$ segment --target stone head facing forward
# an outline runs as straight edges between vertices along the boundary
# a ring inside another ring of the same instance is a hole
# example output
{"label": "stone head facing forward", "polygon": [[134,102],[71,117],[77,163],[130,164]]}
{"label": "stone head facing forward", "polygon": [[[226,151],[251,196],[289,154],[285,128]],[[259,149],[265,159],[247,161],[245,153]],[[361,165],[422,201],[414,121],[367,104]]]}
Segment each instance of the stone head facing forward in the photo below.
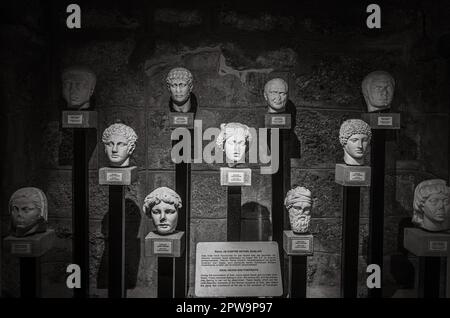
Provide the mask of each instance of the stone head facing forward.
{"label": "stone head facing forward", "polygon": [[268,113],[281,113],[285,111],[285,109],[288,97],[288,85],[285,80],[279,78],[275,78],[270,80],[265,84],[264,89],[264,97],[268,105]]}
{"label": "stone head facing forward", "polygon": [[62,85],[63,83],[62,92],[63,96],[67,103],[67,108],[71,109],[84,110],[90,108],[90,99],[94,91],[96,83],[96,75],[90,69],[83,67],[71,67],[66,69],[62,73]]}
{"label": "stone head facing forward", "polygon": [[445,180],[439,179],[433,179],[424,181],[418,184],[414,191],[413,215],[412,222],[416,224],[417,226],[429,231],[445,231],[450,230],[450,188],[446,186]]}
{"label": "stone head facing forward", "polygon": [[180,196],[176,192],[169,188],[165,187],[160,187],[148,194],[144,200],[143,211],[145,215],[151,218],[158,234],[165,235],[175,232],[178,220],[178,211],[182,206],[182,202]]}
{"label": "stone head facing forward", "polygon": [[116,167],[128,167],[130,158],[136,147],[136,142],[138,138],[134,130],[130,127],[126,125],[119,123],[115,123],[104,130],[102,138],[103,143],[105,148],[105,152],[109,160],[111,166]]}
{"label": "stone head facing forward", "polygon": [[10,230],[10,234],[17,237],[21,237],[31,235],[36,233],[45,232],[47,228],[47,222],[48,208],[47,199],[43,191],[37,188],[31,187],[25,187],[14,192],[9,201],[9,210],[11,217]]}
{"label": "stone head facing forward", "polygon": [[252,138],[250,128],[246,125],[239,123],[229,123],[225,124],[220,125],[221,130],[216,140],[216,144],[220,150],[224,148],[227,161],[230,165],[234,165],[238,163],[243,163],[245,159],[245,154],[251,142]]}
{"label": "stone head facing forward", "polygon": [[375,112],[390,108],[390,105],[394,96],[395,82],[394,78],[388,73],[384,71],[375,71],[370,73],[366,76],[362,82],[362,92],[367,106],[368,112]]}
{"label": "stone head facing forward", "polygon": [[193,87],[193,77],[191,72],[185,68],[177,67],[178,68],[171,69],[168,74],[166,79],[167,87],[171,95],[171,101],[173,108],[176,112],[188,112],[191,108],[190,97]]}
{"label": "stone head facing forward", "polygon": [[312,201],[311,194],[310,190],[303,187],[297,187],[288,191],[284,203],[286,208],[289,213],[289,217],[292,231],[297,234],[308,233],[309,231],[309,225],[311,217]]}
{"label": "stone head facing forward", "polygon": [[364,156],[370,143],[371,137],[371,129],[369,125],[362,120],[358,119],[350,119],[341,124],[339,135],[339,139],[344,151],[344,162],[348,165],[364,165]]}

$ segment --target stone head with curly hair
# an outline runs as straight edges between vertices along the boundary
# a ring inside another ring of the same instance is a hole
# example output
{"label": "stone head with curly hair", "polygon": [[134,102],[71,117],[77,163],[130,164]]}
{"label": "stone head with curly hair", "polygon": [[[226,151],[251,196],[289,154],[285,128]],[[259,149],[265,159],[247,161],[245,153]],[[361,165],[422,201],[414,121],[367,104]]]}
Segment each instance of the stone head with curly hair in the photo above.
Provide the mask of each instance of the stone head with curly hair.
{"label": "stone head with curly hair", "polygon": [[170,70],[168,74],[166,79],[167,87],[171,94],[171,101],[173,104],[173,108],[178,112],[185,112],[189,111],[190,107],[190,95],[192,91],[193,87],[193,77],[191,72],[185,68],[179,67]]}
{"label": "stone head with curly hair", "polygon": [[343,122],[340,128],[339,137],[340,142],[344,150],[344,160],[346,164],[351,165],[364,165],[364,155],[370,142],[371,138],[371,128],[367,123],[360,119],[350,119]]}
{"label": "stone head with curly hair", "polygon": [[232,163],[242,163],[245,159],[245,154],[248,149],[252,141],[252,137],[249,126],[239,123],[230,123],[224,124],[224,123],[220,125],[221,130],[216,140],[216,144],[218,148],[225,151],[227,162]]}
{"label": "stone head with curly hair", "polygon": [[102,142],[104,143],[106,156],[107,155],[111,165],[115,167],[125,167],[129,166],[129,161],[130,157],[135,149],[138,137],[134,130],[130,127],[126,125],[119,123],[115,123],[106,128],[103,133],[102,138]]}

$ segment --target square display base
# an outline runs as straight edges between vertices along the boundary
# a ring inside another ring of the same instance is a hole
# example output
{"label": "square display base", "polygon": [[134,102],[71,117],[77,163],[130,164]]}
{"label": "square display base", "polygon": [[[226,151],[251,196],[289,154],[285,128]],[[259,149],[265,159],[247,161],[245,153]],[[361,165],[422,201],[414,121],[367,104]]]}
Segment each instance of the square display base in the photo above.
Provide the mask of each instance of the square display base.
{"label": "square display base", "polygon": [[344,164],[336,164],[335,171],[335,182],[341,185],[346,186],[370,186],[371,178],[371,166],[351,166]]}
{"label": "square display base", "polygon": [[450,233],[438,233],[428,232],[422,229],[418,228],[404,228],[404,247],[409,251],[417,256],[425,256],[446,257],[450,256],[449,250],[450,250]]}
{"label": "square display base", "polygon": [[220,170],[220,186],[251,186],[251,168],[224,168],[223,166]]}
{"label": "square display base", "polygon": [[278,114],[274,113],[272,114],[266,114],[265,117],[265,127],[267,128],[271,128],[290,129],[291,127],[291,115],[289,114]]}
{"label": "square display base", "polygon": [[184,232],[180,231],[175,233],[167,235],[161,235],[154,232],[150,232],[145,238],[145,255],[148,256],[171,257],[179,257],[184,254],[185,247]]}
{"label": "square display base", "polygon": [[287,255],[300,255],[309,256],[313,255],[314,248],[313,241],[313,234],[296,234],[291,230],[283,232],[283,246],[284,250]]}
{"label": "square display base", "polygon": [[97,111],[77,111],[62,111],[62,128],[97,128]]}
{"label": "square display base", "polygon": [[99,185],[130,185],[137,180],[137,169],[136,165],[131,167],[127,167],[123,168],[117,167],[118,168],[112,167],[104,167],[99,169]]}
{"label": "square display base", "polygon": [[398,113],[363,113],[362,115],[362,119],[367,123],[370,125],[371,129],[400,129],[400,114]]}
{"label": "square display base", "polygon": [[56,237],[55,230],[49,229],[45,232],[36,234],[24,237],[20,237],[8,236],[3,240],[5,251],[9,251],[13,255],[19,257],[39,257],[43,255],[50,250],[53,246]]}

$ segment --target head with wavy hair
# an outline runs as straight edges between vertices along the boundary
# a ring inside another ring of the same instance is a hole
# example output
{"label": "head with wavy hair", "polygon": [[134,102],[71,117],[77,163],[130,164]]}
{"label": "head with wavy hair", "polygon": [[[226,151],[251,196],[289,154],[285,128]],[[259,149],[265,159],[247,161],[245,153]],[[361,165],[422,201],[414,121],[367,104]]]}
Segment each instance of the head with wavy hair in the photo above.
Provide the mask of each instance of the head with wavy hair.
{"label": "head with wavy hair", "polygon": [[240,123],[230,123],[224,124],[224,123],[220,125],[221,130],[216,140],[216,144],[220,150],[225,150],[226,157],[229,162],[242,162],[245,158],[245,154],[249,147],[252,141],[252,135],[248,126]]}

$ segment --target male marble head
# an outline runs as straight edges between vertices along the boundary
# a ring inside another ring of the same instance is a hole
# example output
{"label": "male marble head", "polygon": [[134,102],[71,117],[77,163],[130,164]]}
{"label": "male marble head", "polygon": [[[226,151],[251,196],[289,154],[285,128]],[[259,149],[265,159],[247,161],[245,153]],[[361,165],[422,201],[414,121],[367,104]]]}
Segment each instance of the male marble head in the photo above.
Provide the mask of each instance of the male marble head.
{"label": "male marble head", "polygon": [[48,210],[47,199],[43,191],[37,188],[31,187],[25,187],[14,192],[9,201],[9,209],[11,216],[11,225],[10,227],[11,235],[18,237],[28,236],[36,233],[45,232],[47,228],[47,220]]}
{"label": "male marble head", "polygon": [[144,200],[143,210],[146,216],[151,217],[157,233],[163,235],[172,234],[176,229],[178,218],[178,211],[182,206],[182,202],[180,196],[176,192],[169,188],[165,187],[160,187],[151,192]]}
{"label": "male marble head", "polygon": [[171,99],[172,105],[175,111],[180,112],[188,112],[191,108],[190,97],[193,87],[193,77],[191,72],[185,68],[177,67],[178,68],[171,69],[166,78],[167,87],[171,94]]}
{"label": "male marble head", "polygon": [[289,213],[289,217],[292,231],[297,234],[308,233],[309,229],[309,225],[311,217],[310,212],[311,212],[312,204],[311,191],[303,187],[297,187],[288,191],[287,195],[286,195],[284,204]]}
{"label": "male marble head", "polygon": [[369,112],[375,112],[390,108],[391,103],[393,98],[395,86],[395,81],[393,77],[387,72],[383,71],[375,71],[370,73],[366,76],[362,82],[362,92]]}
{"label": "male marble head", "polygon": [[414,195],[413,209],[414,209],[412,221],[414,223],[419,227],[429,231],[445,231],[450,230],[450,188],[446,186],[445,180],[439,179],[433,179],[424,181],[418,184],[415,190]]}
{"label": "male marble head", "polygon": [[138,138],[134,130],[130,127],[120,123],[115,123],[110,126],[103,131],[102,141],[105,147],[105,152],[110,162],[110,165],[114,167],[128,167],[130,158],[136,146],[136,142]]}
{"label": "male marble head", "polygon": [[268,105],[268,113],[279,113],[284,112],[287,101],[288,95],[288,84],[283,79],[279,78],[275,78],[270,80],[265,84],[264,91],[264,97]]}
{"label": "male marble head", "polygon": [[216,140],[216,144],[219,149],[224,149],[228,164],[234,165],[238,163],[242,163],[245,158],[245,154],[251,142],[252,138],[250,128],[246,125],[239,123],[229,123],[220,125],[221,130]]}
{"label": "male marble head", "polygon": [[358,119],[349,119],[342,124],[340,128],[339,139],[342,146],[344,150],[344,162],[348,165],[364,165],[364,156],[371,139],[371,129],[369,125],[362,120]]}
{"label": "male marble head", "polygon": [[90,105],[90,99],[94,91],[96,83],[96,76],[90,69],[83,67],[71,67],[65,69],[62,74],[63,90],[63,96],[67,103],[67,107],[70,109],[78,109],[80,110],[89,109]]}

